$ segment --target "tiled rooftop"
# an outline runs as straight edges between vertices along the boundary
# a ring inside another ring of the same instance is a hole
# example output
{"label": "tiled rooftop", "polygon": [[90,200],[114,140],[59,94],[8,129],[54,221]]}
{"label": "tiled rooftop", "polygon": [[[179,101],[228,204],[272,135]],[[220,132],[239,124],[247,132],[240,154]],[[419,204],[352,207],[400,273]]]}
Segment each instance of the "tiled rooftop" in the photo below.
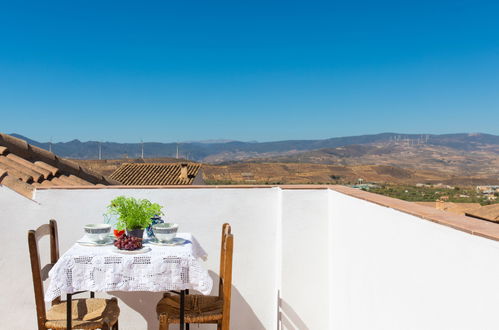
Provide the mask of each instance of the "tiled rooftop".
{"label": "tiled rooftop", "polygon": [[[190,163],[186,164],[176,163],[124,163],[110,176],[110,178],[120,182],[124,185],[193,185],[196,177],[201,175],[200,170],[200,164]],[[183,166],[185,170],[181,170]]]}
{"label": "tiled rooftop", "polygon": [[99,184],[105,185],[110,184],[116,184],[116,181],[110,180],[101,175],[82,168],[74,162],[61,158],[50,152],[29,144],[25,141],[6,134],[0,134],[0,183],[31,199],[34,188],[39,187],[66,186],[85,186]]}

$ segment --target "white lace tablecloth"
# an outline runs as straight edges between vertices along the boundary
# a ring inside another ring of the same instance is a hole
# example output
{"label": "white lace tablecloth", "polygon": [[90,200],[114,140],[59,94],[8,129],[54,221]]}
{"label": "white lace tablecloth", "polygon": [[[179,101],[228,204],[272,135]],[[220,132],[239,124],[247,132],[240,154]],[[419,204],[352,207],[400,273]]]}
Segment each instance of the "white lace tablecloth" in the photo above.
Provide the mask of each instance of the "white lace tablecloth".
{"label": "white lace tablecloth", "polygon": [[207,295],[211,292],[213,281],[199,259],[206,258],[207,254],[192,235],[187,233],[180,233],[176,235],[191,242],[182,245],[174,246],[161,246],[150,244],[143,245],[150,247],[151,251],[140,254],[118,254],[114,245],[95,247],[83,246],[77,243],[61,256],[49,273],[50,282],[45,295],[45,299],[48,303],[59,296],[80,291],[145,291],[162,292],[172,290],[192,289]]}

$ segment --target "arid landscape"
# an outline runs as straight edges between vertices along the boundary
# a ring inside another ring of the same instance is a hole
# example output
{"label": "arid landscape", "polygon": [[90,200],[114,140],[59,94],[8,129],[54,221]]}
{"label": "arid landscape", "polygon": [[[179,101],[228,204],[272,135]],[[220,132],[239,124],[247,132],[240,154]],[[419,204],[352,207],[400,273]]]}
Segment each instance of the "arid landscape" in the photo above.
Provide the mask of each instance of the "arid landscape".
{"label": "arid landscape", "polygon": [[[205,182],[213,184],[253,183],[264,184],[277,184],[340,183],[345,184],[357,182],[360,177],[365,182],[403,184],[427,183],[432,184],[440,183],[452,185],[469,186],[499,183],[499,146],[495,144],[479,144],[465,150],[461,147],[427,144],[420,141],[389,141],[351,145],[307,151],[290,151],[276,156],[258,157],[212,163],[203,162],[203,171]],[[168,162],[187,161],[168,157],[159,158],[99,160],[77,160],[81,165],[109,176],[122,162]]]}

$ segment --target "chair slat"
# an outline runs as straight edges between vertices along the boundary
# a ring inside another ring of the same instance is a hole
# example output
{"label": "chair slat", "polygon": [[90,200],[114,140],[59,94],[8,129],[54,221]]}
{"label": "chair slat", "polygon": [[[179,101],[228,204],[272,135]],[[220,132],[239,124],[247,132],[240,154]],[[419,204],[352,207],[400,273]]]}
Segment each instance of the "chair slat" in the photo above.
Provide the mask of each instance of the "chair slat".
{"label": "chair slat", "polygon": [[49,263],[51,264],[46,264],[41,270],[41,277],[42,281],[46,281],[44,280],[48,279],[48,274],[55,264],[53,263]]}
{"label": "chair slat", "polygon": [[51,259],[51,263],[55,264],[59,259],[59,250],[58,233],[58,229],[56,220],[52,219],[49,221],[50,227],[50,247]]}
{"label": "chair slat", "polygon": [[51,232],[50,224],[44,224],[37,228],[35,232],[35,237],[37,241],[41,238],[52,233]]}

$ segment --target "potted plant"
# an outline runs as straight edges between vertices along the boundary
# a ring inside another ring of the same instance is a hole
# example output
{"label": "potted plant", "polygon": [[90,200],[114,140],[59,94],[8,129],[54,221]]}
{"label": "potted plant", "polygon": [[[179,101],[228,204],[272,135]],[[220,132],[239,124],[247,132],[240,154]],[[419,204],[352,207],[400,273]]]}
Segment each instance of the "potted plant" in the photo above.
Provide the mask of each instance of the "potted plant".
{"label": "potted plant", "polygon": [[112,200],[108,206],[108,214],[119,216],[116,225],[116,229],[121,230],[126,230],[128,236],[132,236],[142,238],[145,227],[146,229],[151,223],[151,219],[153,216],[162,215],[162,206],[156,203],[153,203],[146,199],[138,199],[131,197],[119,196]]}

